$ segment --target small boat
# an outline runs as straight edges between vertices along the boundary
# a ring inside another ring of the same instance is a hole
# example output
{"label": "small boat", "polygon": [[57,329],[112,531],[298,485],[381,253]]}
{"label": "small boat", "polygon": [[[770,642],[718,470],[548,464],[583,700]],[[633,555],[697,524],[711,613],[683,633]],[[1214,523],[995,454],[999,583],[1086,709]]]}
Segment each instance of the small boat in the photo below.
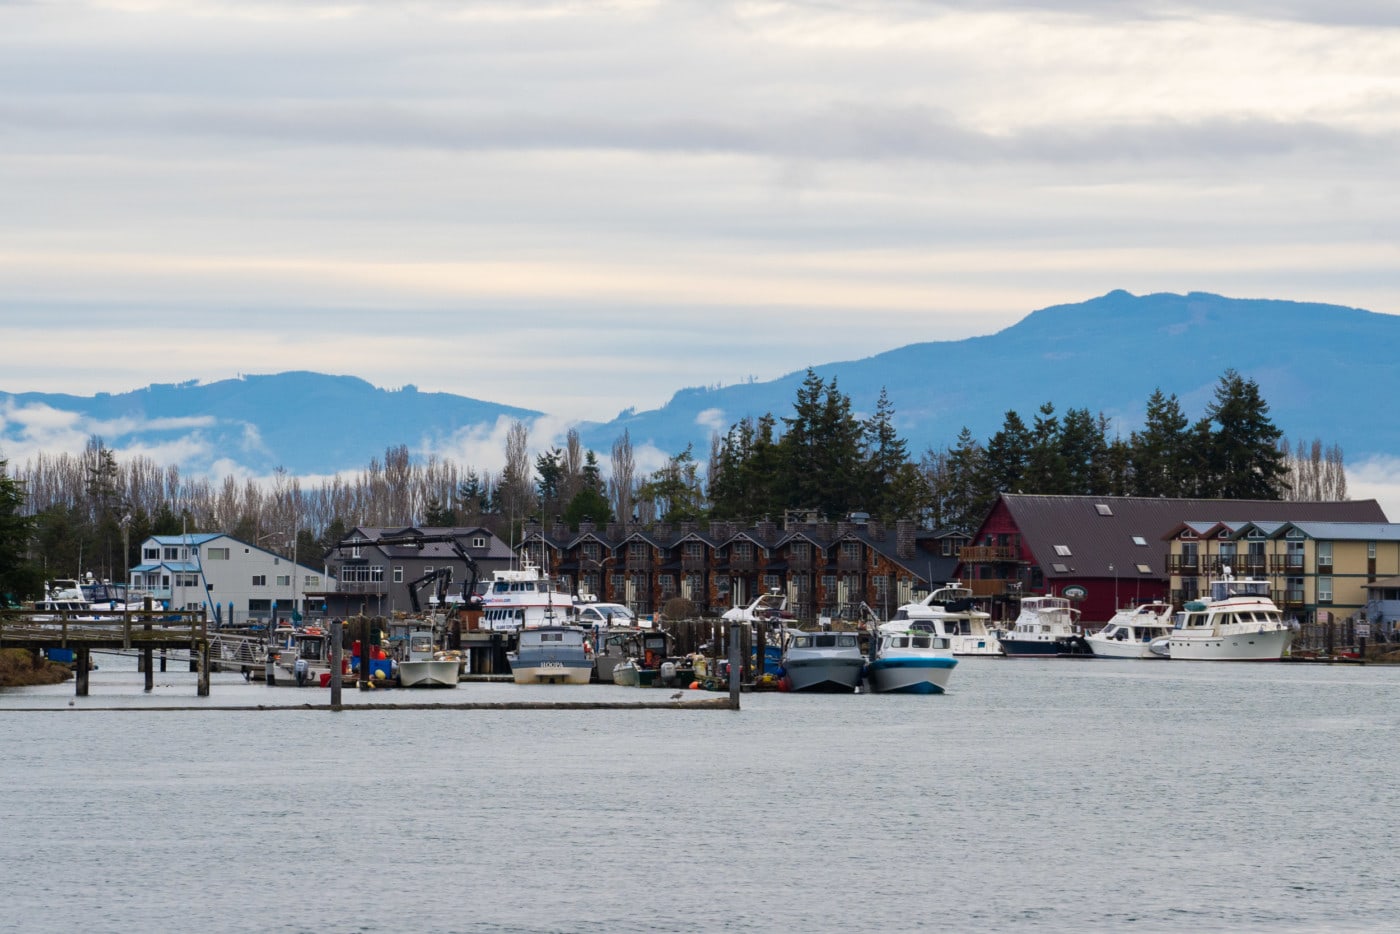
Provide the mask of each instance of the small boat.
{"label": "small boat", "polygon": [[991,615],[976,607],[972,590],[957,580],[935,590],[921,601],[900,606],[891,622],[907,623],[906,628],[921,629],[948,640],[954,655],[969,656],[1000,656],[1004,654],[997,634],[990,625]]}
{"label": "small boat", "polygon": [[328,633],[317,627],[298,629],[290,627],[281,627],[274,631],[274,644],[270,651],[274,657],[273,683],[277,685],[315,686],[319,685],[322,673],[330,673],[330,642]]}
{"label": "small boat", "polygon": [[943,693],[957,661],[954,657],[949,639],[921,629],[912,629],[902,622],[890,622],[880,625],[876,633],[875,649],[864,673],[872,693],[900,693],[933,694]]}
{"label": "small boat", "polygon": [[1151,648],[1154,640],[1170,635],[1172,627],[1172,605],[1162,601],[1151,601],[1120,610],[1099,630],[1084,637],[1095,656],[1119,658],[1152,658],[1161,657]]}
{"label": "small boat", "polygon": [[775,588],[758,597],[746,606],[734,606],[722,614],[723,620],[754,623],[777,624],[793,621],[794,617],[787,607],[787,598]]}
{"label": "small boat", "polygon": [[625,686],[674,686],[688,684],[695,678],[694,662],[687,658],[680,658],[670,655],[670,637],[665,631],[653,630],[638,630],[630,645],[632,651],[620,662],[612,668],[611,679],[614,684]]}
{"label": "small boat", "polygon": [[1235,578],[1227,567],[1222,569],[1222,578],[1209,581],[1209,599],[1187,602],[1183,610],[1177,614],[1174,627],[1166,640],[1171,660],[1267,661],[1283,658],[1296,631],[1283,620],[1281,612],[1272,600],[1270,581],[1262,579]]}
{"label": "small boat", "polygon": [[508,654],[515,684],[588,684],[593,670],[592,648],[587,643],[588,631],[582,627],[570,625],[544,625],[519,631],[517,651]]}
{"label": "small boat", "polygon": [[782,656],[782,665],[790,691],[831,692],[854,692],[860,685],[867,660],[860,649],[858,633],[838,631],[793,631],[787,634]]}
{"label": "small boat", "polygon": [[437,652],[434,642],[434,633],[425,629],[409,632],[405,650],[405,657],[400,660],[398,665],[400,685],[404,687],[437,687],[454,688],[458,685],[461,662],[459,658],[447,656]]}
{"label": "small boat", "polygon": [[1006,657],[1092,657],[1091,649],[1078,629],[1079,611],[1071,607],[1068,598],[1056,596],[1030,596],[1022,598],[1020,612],[1012,628],[999,637]]}

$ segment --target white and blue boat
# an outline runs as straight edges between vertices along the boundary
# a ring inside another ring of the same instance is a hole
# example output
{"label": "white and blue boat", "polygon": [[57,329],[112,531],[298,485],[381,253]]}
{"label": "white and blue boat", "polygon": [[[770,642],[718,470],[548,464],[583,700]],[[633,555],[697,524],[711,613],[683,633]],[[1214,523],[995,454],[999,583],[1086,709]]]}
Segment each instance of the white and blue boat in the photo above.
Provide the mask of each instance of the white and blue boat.
{"label": "white and blue boat", "polygon": [[882,624],[876,634],[875,649],[864,673],[872,693],[942,694],[958,661],[953,656],[950,639],[922,629],[911,629],[904,620]]}
{"label": "white and blue boat", "polygon": [[586,642],[589,631],[580,626],[566,625],[545,625],[520,630],[516,652],[508,654],[514,682],[518,684],[589,684],[593,670],[593,659],[590,645]]}

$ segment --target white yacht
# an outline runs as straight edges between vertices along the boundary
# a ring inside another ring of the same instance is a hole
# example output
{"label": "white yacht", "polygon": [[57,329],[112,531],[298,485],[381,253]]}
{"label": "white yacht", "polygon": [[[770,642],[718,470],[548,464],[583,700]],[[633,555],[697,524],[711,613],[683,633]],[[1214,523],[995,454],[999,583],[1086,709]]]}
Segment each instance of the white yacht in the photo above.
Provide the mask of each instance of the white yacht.
{"label": "white yacht", "polygon": [[494,631],[515,631],[545,625],[573,624],[577,618],[579,604],[574,595],[558,581],[547,578],[539,568],[527,561],[518,568],[497,571],[481,597],[482,609],[481,628]]}
{"label": "white yacht", "polygon": [[1162,657],[1152,650],[1152,641],[1170,634],[1172,627],[1172,607],[1170,603],[1159,601],[1150,601],[1119,610],[1100,630],[1086,636],[1085,640],[1095,656],[1119,658],[1153,658]]}
{"label": "white yacht", "polygon": [[1068,599],[1063,596],[1023,596],[1019,614],[1012,628],[999,637],[1006,657],[1091,657],[1091,650],[1079,630],[1079,610],[1072,608]]}
{"label": "white yacht", "polygon": [[1283,620],[1281,612],[1272,600],[1270,581],[1261,579],[1235,578],[1228,567],[1223,569],[1222,579],[1209,581],[1209,599],[1188,602],[1176,618],[1174,627],[1165,641],[1172,660],[1203,660],[1248,661],[1278,660],[1285,654],[1294,636],[1294,629]]}
{"label": "white yacht", "polygon": [[1004,654],[996,632],[990,626],[991,615],[975,606],[972,590],[956,580],[935,590],[921,601],[900,606],[892,622],[904,624],[903,628],[924,630],[948,640],[954,655],[969,656],[1000,656]]}

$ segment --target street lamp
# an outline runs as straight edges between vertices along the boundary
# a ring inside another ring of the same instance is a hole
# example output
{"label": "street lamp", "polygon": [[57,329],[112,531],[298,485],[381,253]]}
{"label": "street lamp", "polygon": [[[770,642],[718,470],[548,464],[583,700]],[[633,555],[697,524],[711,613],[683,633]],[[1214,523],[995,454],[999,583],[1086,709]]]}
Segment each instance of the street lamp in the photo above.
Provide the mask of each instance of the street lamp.
{"label": "street lamp", "polygon": [[1118,577],[1114,563],[1109,565],[1109,571],[1114,575],[1114,606],[1113,608],[1115,613],[1119,610]]}

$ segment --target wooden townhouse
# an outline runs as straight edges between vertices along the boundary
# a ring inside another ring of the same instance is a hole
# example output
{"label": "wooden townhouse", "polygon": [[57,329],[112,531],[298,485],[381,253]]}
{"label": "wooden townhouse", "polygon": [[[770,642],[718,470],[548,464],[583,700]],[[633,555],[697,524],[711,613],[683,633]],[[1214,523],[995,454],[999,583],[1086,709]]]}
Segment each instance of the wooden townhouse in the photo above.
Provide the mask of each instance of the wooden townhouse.
{"label": "wooden townhouse", "polygon": [[546,531],[538,525],[528,527],[520,548],[521,555],[547,566],[577,592],[603,601],[624,603],[642,615],[659,612],[672,597],[686,597],[703,613],[716,615],[733,606],[744,606],[762,593],[779,590],[800,620],[815,621],[822,617],[856,619],[868,614],[889,617],[897,607],[949,579],[966,536],[955,532],[931,532],[917,529],[913,522],[899,522],[893,530],[859,517],[843,522],[744,523],[719,521],[704,527],[697,523],[663,524],[646,527],[611,524],[601,530],[586,521],[576,533],[558,525]]}

